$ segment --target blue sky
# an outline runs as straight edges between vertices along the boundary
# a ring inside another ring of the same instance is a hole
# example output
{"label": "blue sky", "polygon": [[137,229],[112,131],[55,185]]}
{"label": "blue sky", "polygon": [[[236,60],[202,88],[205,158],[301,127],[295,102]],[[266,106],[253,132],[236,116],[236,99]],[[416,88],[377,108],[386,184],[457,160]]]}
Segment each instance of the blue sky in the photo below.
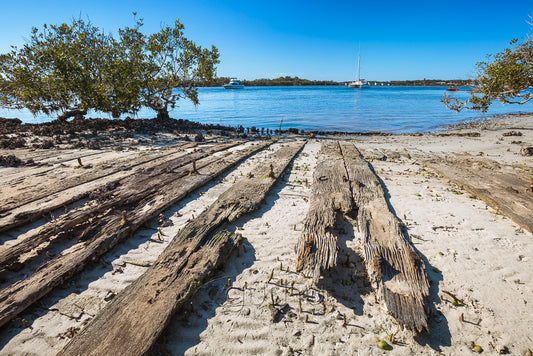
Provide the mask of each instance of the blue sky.
{"label": "blue sky", "polygon": [[44,23],[54,24],[71,21],[75,17],[82,15],[107,32],[116,32],[117,28],[133,24],[132,12],[136,11],[145,20],[145,32],[157,32],[163,24],[171,24],[177,17],[184,24],[187,37],[204,46],[213,44],[219,48],[222,60],[218,67],[218,76],[235,76],[241,79],[274,78],[287,75],[318,80],[348,81],[356,76],[358,44],[362,47],[361,76],[369,80],[443,79],[466,78],[473,77],[475,63],[486,58],[487,54],[502,51],[513,38],[524,39],[532,29],[528,22],[533,14],[533,1],[431,1],[384,1],[297,1],[259,0],[237,1],[211,0],[206,1],[120,0],[63,1],[53,0],[1,0],[0,23],[0,52],[7,52],[10,45],[21,45],[29,35],[32,25],[41,28]]}

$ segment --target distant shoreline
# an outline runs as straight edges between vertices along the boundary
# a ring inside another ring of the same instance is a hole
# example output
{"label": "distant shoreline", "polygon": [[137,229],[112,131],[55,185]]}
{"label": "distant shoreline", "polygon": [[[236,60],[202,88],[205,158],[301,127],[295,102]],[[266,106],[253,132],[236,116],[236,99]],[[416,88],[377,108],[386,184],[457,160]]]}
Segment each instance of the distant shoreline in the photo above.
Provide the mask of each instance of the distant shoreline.
{"label": "distant shoreline", "polygon": [[[280,77],[273,79],[265,79],[267,78],[251,80],[241,79],[240,83],[245,86],[318,86],[335,86],[333,85],[344,86],[354,80],[343,81],[323,80],[312,80],[295,77]],[[473,84],[472,80],[460,79],[451,79],[447,80],[441,79],[423,79],[421,80],[396,80],[386,81],[368,80],[368,82],[375,86],[443,86],[443,87],[452,85],[461,86],[472,86]],[[228,83],[230,79],[229,77],[221,77],[216,79],[210,84],[204,87],[217,87]]]}

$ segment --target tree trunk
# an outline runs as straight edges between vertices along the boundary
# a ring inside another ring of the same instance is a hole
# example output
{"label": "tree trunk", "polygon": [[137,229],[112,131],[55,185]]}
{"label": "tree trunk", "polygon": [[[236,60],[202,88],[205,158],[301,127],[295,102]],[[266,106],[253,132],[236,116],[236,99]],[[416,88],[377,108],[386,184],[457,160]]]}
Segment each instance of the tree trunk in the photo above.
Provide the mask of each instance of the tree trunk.
{"label": "tree trunk", "polygon": [[157,111],[157,117],[155,117],[159,120],[166,120],[170,119],[168,111],[169,110],[165,107],[163,108],[155,110]]}
{"label": "tree trunk", "polygon": [[87,110],[77,109],[72,109],[74,110],[69,110],[64,112],[60,115],[58,115],[57,120],[61,122],[66,122],[68,118],[74,117],[75,120],[83,120],[85,115],[87,114]]}

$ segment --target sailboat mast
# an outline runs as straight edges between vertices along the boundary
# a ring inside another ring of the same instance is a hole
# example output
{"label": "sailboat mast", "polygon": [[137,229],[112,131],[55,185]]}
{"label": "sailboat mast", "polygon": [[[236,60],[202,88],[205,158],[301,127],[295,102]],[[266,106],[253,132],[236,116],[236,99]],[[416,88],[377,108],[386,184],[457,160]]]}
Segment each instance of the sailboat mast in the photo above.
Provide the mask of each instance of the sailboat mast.
{"label": "sailboat mast", "polygon": [[359,42],[359,48],[358,63],[358,81],[360,81],[360,61],[361,47]]}

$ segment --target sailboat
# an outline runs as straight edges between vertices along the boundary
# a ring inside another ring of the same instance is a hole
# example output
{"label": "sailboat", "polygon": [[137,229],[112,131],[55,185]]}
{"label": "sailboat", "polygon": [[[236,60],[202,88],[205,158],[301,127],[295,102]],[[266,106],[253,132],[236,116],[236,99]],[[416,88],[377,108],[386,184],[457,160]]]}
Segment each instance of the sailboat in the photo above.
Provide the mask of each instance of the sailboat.
{"label": "sailboat", "polygon": [[370,84],[364,79],[361,79],[360,76],[360,65],[361,51],[361,47],[359,43],[359,47],[358,66],[358,80],[353,82],[349,83],[348,87],[351,88],[370,88]]}

